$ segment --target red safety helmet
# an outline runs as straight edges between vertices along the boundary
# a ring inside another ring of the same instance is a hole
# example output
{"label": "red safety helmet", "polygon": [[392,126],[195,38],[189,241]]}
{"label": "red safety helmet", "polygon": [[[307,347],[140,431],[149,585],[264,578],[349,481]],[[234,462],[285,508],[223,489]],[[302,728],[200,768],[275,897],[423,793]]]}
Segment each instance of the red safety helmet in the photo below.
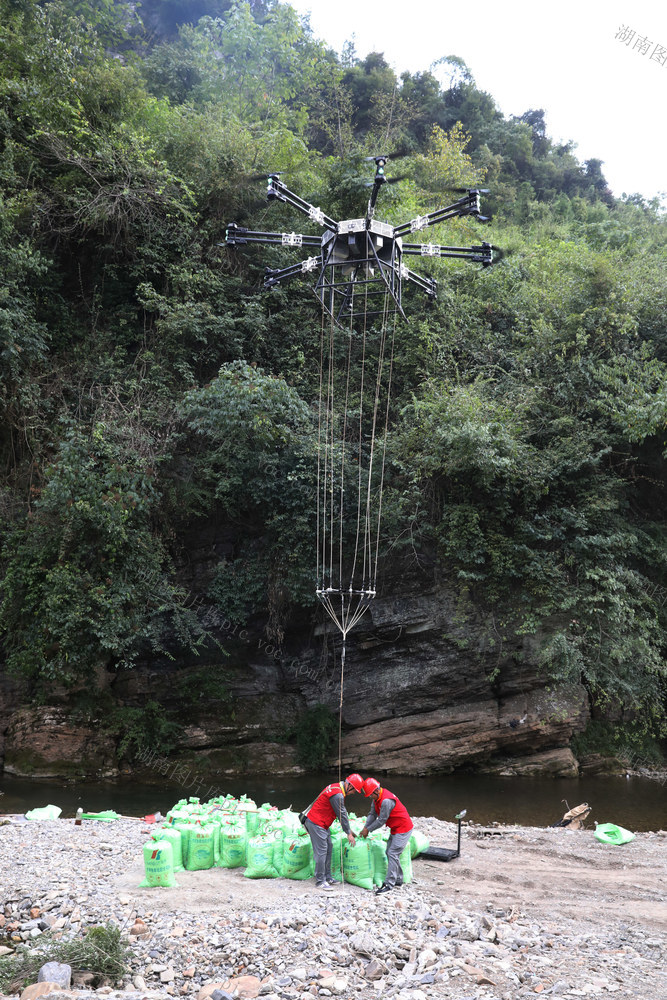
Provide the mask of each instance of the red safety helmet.
{"label": "red safety helmet", "polygon": [[363,789],[363,779],[360,774],[356,773],[352,773],[344,780],[348,783],[352,785],[356,792],[361,793]]}
{"label": "red safety helmet", "polygon": [[380,788],[380,784],[375,778],[369,777],[363,783],[362,789],[365,796],[367,797],[371,796],[373,792]]}

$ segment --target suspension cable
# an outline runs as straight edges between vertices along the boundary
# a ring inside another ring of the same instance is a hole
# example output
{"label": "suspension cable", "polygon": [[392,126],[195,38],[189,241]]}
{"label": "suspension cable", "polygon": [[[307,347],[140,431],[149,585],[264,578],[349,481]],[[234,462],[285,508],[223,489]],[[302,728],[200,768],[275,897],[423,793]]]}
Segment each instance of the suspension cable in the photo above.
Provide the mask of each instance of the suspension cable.
{"label": "suspension cable", "polygon": [[389,422],[389,417],[394,359],[395,337],[397,318],[397,310],[394,311],[391,339],[390,356],[385,415],[384,437],[383,442],[380,481],[379,488],[375,556],[375,562],[373,584],[373,591],[377,586],[377,573],[379,557],[379,549],[381,522],[384,483]]}
{"label": "suspension cable", "polygon": [[317,463],[317,487],[316,510],[317,517],[316,532],[316,578],[318,587],[323,586],[324,574],[323,552],[321,563],[320,542],[320,515],[321,499],[320,495],[321,485],[322,443],[322,408],[323,386],[323,363],[324,341],[324,309],[321,313],[320,348],[319,384],[318,403],[318,432]]}
{"label": "suspension cable", "polygon": [[[376,592],[383,491],[385,476],[391,387],[393,375],[397,310],[393,308],[393,323],[390,329],[390,296],[385,294],[375,351],[369,351],[368,311],[369,293],[368,282],[364,282],[363,309],[357,309],[355,281],[351,280],[346,290],[346,305],[350,309],[345,365],[338,378],[336,365],[340,355],[336,333],[341,327],[330,310],[327,344],[323,310],[320,337],[320,355],[317,482],[318,486],[317,518],[318,578],[317,594],[327,614],[340,631],[344,640],[363,615]],[[356,486],[356,503],[351,506],[352,496],[348,494],[353,452],[347,441],[350,427],[350,407],[359,405]],[[349,558],[345,557],[346,526],[356,505],[354,541]],[[371,357],[376,361],[375,379],[369,378]],[[356,315],[362,320],[356,333],[354,322]],[[383,382],[388,370],[389,383],[383,390]],[[372,384],[373,402],[366,399]]]}

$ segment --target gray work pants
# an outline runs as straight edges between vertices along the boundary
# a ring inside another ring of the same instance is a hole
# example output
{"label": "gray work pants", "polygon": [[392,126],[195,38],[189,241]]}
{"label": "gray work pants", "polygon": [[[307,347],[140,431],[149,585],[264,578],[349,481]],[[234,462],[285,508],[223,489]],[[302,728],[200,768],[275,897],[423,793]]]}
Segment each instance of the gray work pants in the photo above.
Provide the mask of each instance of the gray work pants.
{"label": "gray work pants", "polygon": [[397,885],[402,885],[404,877],[399,858],[410,839],[412,830],[403,833],[391,834],[387,842],[386,852],[388,865],[387,872],[385,879],[385,884],[393,888]]}
{"label": "gray work pants", "polygon": [[329,830],[314,823],[306,818],[305,825],[310,837],[313,848],[315,864],[315,880],[317,885],[321,885],[332,877],[331,869],[332,847],[332,842]]}

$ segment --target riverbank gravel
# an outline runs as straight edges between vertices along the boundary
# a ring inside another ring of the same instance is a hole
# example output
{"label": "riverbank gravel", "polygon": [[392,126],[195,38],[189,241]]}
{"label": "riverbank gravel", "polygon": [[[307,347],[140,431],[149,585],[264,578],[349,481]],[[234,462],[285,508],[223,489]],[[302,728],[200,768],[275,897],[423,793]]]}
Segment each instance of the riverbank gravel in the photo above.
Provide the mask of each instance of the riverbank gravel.
{"label": "riverbank gravel", "polygon": [[[539,996],[663,1000],[667,995],[665,932],[667,928],[667,832],[642,833],[622,848],[599,844],[590,830],[466,826],[461,857],[449,863],[415,859],[413,884],[380,896],[350,885],[338,885],[329,896],[315,889],[314,881],[251,880],[239,868],[178,873],[176,888],[138,889],[143,876],[142,848],[152,829],[136,819],[110,822],[62,820],[35,822],[0,817],[0,951],[7,955],[20,941],[34,947],[49,938],[81,936],[89,927],[110,921],[120,926],[131,948],[131,969],[121,990],[80,981],[69,990],[49,993],[51,1000],[100,996],[109,1000],[180,997],[225,999],[308,1000],[318,997],[340,997],[344,1000],[450,1000],[517,1000]],[[414,822],[437,846],[455,845],[455,825],[424,817]]]}

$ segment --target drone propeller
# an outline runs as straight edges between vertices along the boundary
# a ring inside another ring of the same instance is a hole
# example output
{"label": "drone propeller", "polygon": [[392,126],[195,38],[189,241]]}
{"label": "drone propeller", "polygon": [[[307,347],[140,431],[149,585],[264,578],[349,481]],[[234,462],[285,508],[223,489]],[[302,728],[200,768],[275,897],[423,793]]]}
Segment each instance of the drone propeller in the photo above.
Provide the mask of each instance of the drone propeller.
{"label": "drone propeller", "polygon": [[[409,175],[405,174],[390,178],[383,177],[383,184],[387,184],[389,185],[397,183],[407,178]],[[364,182],[364,187],[373,187],[375,183],[375,180],[372,181]]]}
{"label": "drone propeller", "polygon": [[464,194],[472,193],[485,194],[490,193],[490,189],[484,189],[472,187],[448,187],[443,190],[455,193],[459,193]]}
{"label": "drone propeller", "polygon": [[507,249],[492,245],[493,254],[497,254],[497,259],[500,260],[509,257],[513,255],[517,252],[515,248]]}
{"label": "drone propeller", "polygon": [[261,199],[254,199],[246,204],[242,204],[238,207],[235,219],[236,222],[244,222],[245,220],[261,210],[267,208],[267,198]]}
{"label": "drone propeller", "polygon": [[403,157],[410,155],[410,150],[406,148],[404,148],[385,154],[380,154],[364,157],[364,162],[376,162],[379,160],[387,161]]}
{"label": "drone propeller", "polygon": [[493,254],[493,260],[490,264],[494,265],[498,263],[502,260],[513,255],[517,251],[514,249],[508,249],[493,245],[488,245]]}
{"label": "drone propeller", "polygon": [[248,175],[246,175],[248,180],[253,181],[263,180],[266,181],[270,180],[272,178],[279,178],[282,172],[275,172],[265,171],[265,172]]}

